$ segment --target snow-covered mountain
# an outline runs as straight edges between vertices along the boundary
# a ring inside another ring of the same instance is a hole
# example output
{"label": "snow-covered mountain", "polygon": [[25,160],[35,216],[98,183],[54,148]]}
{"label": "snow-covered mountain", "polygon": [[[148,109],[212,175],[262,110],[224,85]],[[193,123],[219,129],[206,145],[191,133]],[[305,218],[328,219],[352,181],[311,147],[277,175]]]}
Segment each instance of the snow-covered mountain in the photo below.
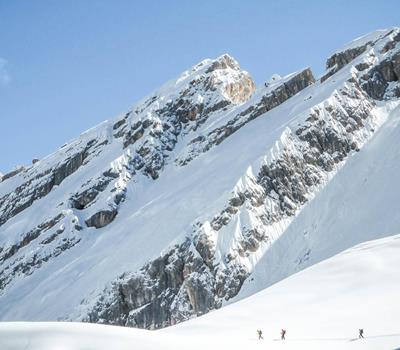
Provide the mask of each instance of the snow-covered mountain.
{"label": "snow-covered mountain", "polygon": [[350,43],[328,58],[326,73],[317,81],[308,67],[283,77],[276,75],[257,90],[249,74],[241,70],[238,63],[228,55],[201,62],[138,103],[125,114],[87,131],[52,154],[28,167],[19,167],[0,179],[0,320],[79,320],[154,329],[174,324],[250,295],[298,271],[363,241],[400,232],[397,199],[399,194],[397,156],[400,85],[400,28],[391,28],[369,34]]}

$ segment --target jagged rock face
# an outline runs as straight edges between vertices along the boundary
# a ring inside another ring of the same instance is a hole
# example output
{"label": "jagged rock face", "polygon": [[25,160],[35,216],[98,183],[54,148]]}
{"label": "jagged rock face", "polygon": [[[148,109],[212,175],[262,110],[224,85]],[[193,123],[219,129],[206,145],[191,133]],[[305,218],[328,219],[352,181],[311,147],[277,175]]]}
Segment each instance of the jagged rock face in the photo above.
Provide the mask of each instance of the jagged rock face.
{"label": "jagged rock face", "polygon": [[326,65],[326,69],[329,70],[335,67],[336,72],[337,71],[357,57],[361,54],[366,50],[368,46],[372,44],[372,42],[370,42],[358,47],[352,48],[348,50],[342,52],[336,53],[328,59]]}
{"label": "jagged rock face", "polygon": [[[328,61],[328,73],[334,80],[316,83],[309,68],[272,81],[256,90],[248,73],[241,70],[237,62],[227,55],[200,63],[137,104],[125,114],[88,131],[50,156],[4,179],[0,185],[0,319],[10,317],[5,304],[17,309],[24,301],[20,291],[30,289],[23,283],[35,282],[34,291],[60,277],[54,271],[67,275],[68,285],[46,287],[54,292],[43,299],[52,301],[46,309],[54,308],[61,297],[59,290],[74,290],[77,295],[57,318],[114,324],[154,329],[174,324],[218,308],[237,295],[258,261],[302,209],[335,174],[353,152],[357,152],[381,124],[375,100],[393,101],[398,94],[400,30],[396,30],[334,54]],[[184,207],[192,205],[196,210],[186,212]],[[175,225],[171,218],[182,221],[182,225]],[[50,277],[45,281],[40,278],[46,274]],[[84,274],[78,269],[88,266]],[[236,144],[235,152],[227,151]],[[210,195],[210,189],[218,193]]]}
{"label": "jagged rock face", "polygon": [[[73,195],[69,199],[71,207],[79,210],[83,210],[87,208],[95,202],[95,201],[102,192],[105,191],[109,184],[114,180],[119,178],[119,174],[111,170],[107,170],[109,171],[104,172],[100,177],[92,181],[90,181],[90,185],[85,189],[77,192]],[[118,205],[120,202],[124,194],[123,192],[122,192],[114,196],[114,203]]]}
{"label": "jagged rock face", "polygon": [[175,246],[166,254],[146,265],[139,273],[124,275],[112,285],[112,294],[104,297],[100,303],[112,303],[106,308],[101,308],[100,304],[89,313],[88,320],[92,322],[101,322],[154,329],[173,324],[180,320],[184,312],[178,302],[173,306],[176,296],[181,293],[185,303],[196,306],[193,312],[199,314],[209,311],[214,305],[213,293],[205,281],[194,277],[193,272],[204,274],[210,274],[207,267],[203,265],[202,260],[193,248],[190,241],[186,240],[183,244]]}
{"label": "jagged rock face", "polygon": [[[367,93],[372,97],[378,100],[383,100],[390,82],[398,82],[400,78],[400,51],[390,56],[379,64],[373,67],[363,75],[362,80],[362,86]],[[394,96],[400,97],[400,90],[398,86],[394,91]]]}
{"label": "jagged rock face", "polygon": [[236,104],[240,104],[247,101],[255,90],[255,85],[251,78],[248,76],[244,76],[242,80],[240,82],[236,83],[228,83],[225,89],[225,95],[228,96],[232,103]]}
{"label": "jagged rock face", "polygon": [[349,63],[357,57],[366,51],[370,44],[373,44],[370,42],[359,47],[353,48],[342,52],[336,53],[328,59],[326,64],[327,72],[321,78],[321,82],[323,82],[340,70],[343,67]]}
{"label": "jagged rock face", "polygon": [[102,228],[112,222],[117,214],[117,210],[113,209],[109,210],[102,210],[98,212],[97,212],[88,219],[85,222],[88,227]]}
{"label": "jagged rock face", "polygon": [[230,69],[239,73],[238,77],[225,83],[221,79],[221,77],[216,74],[211,75],[210,81],[207,81],[206,85],[212,89],[215,89],[217,85],[223,84],[222,90],[225,97],[229,99],[232,103],[236,104],[240,104],[247,101],[251,96],[255,90],[255,85],[253,81],[247,72],[241,71],[238,62],[228,55],[225,54],[216,61],[212,63],[210,67],[208,68],[207,73],[214,73],[220,70]]}

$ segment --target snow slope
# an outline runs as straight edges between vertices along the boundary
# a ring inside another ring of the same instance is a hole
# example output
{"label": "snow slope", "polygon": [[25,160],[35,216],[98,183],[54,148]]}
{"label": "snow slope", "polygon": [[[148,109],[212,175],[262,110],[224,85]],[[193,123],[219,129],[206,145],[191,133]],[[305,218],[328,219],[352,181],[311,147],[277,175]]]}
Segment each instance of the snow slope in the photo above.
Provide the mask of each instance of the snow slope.
{"label": "snow slope", "polygon": [[[363,243],[302,271],[277,284],[241,301],[184,323],[156,331],[151,331],[99,325],[72,323],[0,323],[0,348],[10,350],[77,350],[142,349],[146,350],[165,349],[214,349],[357,349],[394,350],[400,348],[400,326],[398,320],[400,309],[398,298],[400,291],[400,271],[397,267],[400,253],[400,235],[395,235],[390,237]],[[287,329],[287,340],[283,342],[278,340],[281,327]],[[359,327],[365,330],[365,339],[357,340]],[[257,340],[256,329],[263,329],[264,340]]]}

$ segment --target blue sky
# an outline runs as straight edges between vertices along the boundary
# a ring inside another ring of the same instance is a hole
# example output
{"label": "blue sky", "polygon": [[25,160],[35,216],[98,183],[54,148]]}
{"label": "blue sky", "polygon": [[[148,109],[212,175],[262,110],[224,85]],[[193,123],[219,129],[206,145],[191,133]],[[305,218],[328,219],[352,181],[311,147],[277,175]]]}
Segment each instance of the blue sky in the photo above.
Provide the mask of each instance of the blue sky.
{"label": "blue sky", "polygon": [[24,1],[20,0],[0,0],[0,172],[6,172],[18,164],[30,164],[32,158],[45,156],[85,130],[128,109],[136,101],[202,59],[216,57],[226,52],[235,57],[244,69],[249,71],[257,83],[261,83],[275,73],[283,75],[310,65],[316,75],[321,74],[329,54],[354,38],[376,29],[399,25],[400,3],[395,0],[297,1],[281,0],[273,1],[215,0],[201,1],[177,0],[141,1],[115,0],[111,1],[47,0]]}

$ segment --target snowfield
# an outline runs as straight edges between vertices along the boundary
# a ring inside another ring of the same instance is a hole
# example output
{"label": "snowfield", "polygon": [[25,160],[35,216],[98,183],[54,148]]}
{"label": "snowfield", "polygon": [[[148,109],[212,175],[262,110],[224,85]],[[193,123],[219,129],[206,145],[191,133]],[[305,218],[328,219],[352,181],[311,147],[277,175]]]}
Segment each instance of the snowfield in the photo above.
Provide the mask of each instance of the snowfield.
{"label": "snowfield", "polygon": [[[300,272],[248,298],[198,318],[159,331],[150,331],[111,326],[73,323],[0,323],[0,349],[13,350],[79,350],[140,349],[146,350],[165,349],[308,349],[400,349],[400,324],[398,318],[400,311],[400,304],[398,298],[400,291],[400,271],[398,267],[398,259],[400,252],[400,234],[385,238],[360,244],[333,257]],[[279,341],[279,335],[281,327],[287,330],[286,341]],[[365,339],[357,340],[359,327],[365,329]],[[263,329],[264,340],[257,340],[256,329]]]}

